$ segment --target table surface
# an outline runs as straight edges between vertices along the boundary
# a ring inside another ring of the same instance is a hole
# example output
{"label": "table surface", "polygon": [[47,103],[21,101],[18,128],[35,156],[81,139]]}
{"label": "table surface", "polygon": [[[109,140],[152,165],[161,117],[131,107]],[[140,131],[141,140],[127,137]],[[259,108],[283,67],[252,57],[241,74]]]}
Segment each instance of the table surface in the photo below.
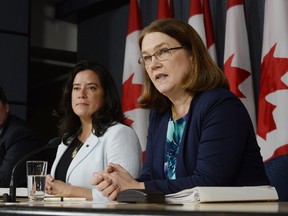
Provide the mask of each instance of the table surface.
{"label": "table surface", "polygon": [[271,215],[288,215],[288,202],[252,202],[218,203],[191,203],[182,205],[180,204],[167,204],[145,203],[120,203],[116,202],[100,203],[96,203],[91,201],[63,202],[54,202],[32,203],[27,202],[27,199],[18,199],[16,203],[0,203],[0,215],[73,215],[102,215],[106,214],[113,215],[192,215],[248,215]]}

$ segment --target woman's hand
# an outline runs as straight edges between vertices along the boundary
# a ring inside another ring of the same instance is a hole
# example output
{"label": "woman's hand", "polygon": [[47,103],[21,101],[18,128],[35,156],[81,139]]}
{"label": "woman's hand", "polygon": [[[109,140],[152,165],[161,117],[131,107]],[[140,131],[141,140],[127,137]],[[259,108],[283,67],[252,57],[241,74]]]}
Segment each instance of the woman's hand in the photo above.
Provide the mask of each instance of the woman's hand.
{"label": "woman's hand", "polygon": [[55,181],[54,180],[54,178],[50,175],[49,174],[46,176],[46,180],[45,189],[47,194],[51,194],[52,192],[51,193],[52,189],[51,182]]}
{"label": "woman's hand", "polygon": [[51,175],[47,175],[46,178],[46,188],[45,186],[46,192],[47,194],[62,197],[68,197],[72,195],[70,195],[71,187],[71,186],[59,180],[55,180]]}
{"label": "woman's hand", "polygon": [[134,178],[130,175],[128,171],[124,169],[121,165],[117,164],[110,163],[107,167],[103,172],[94,173],[93,178],[91,181],[91,184],[96,186],[97,190],[101,192],[103,196],[108,198],[110,200],[114,200],[117,198],[117,194],[121,191],[134,188],[135,189],[144,189],[144,183],[140,183],[133,179]]}

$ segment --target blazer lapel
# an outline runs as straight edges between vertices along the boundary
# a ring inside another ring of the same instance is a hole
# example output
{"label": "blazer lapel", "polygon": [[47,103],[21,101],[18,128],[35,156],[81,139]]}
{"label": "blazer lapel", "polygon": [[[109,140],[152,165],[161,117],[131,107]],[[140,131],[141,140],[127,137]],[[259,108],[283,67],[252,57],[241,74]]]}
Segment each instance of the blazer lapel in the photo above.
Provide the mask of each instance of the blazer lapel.
{"label": "blazer lapel", "polygon": [[[159,179],[165,178],[164,169],[164,154],[165,150],[166,138],[168,122],[170,118],[171,114],[170,112],[166,112],[163,116],[159,116],[159,118],[155,121],[157,130],[158,131],[154,131],[154,138],[153,142],[156,146],[153,147],[153,151],[154,151],[153,155],[158,157],[153,157],[153,160],[157,160],[158,162],[152,162],[152,164],[154,164],[156,172],[153,172],[153,176],[156,178],[161,178]],[[159,160],[160,161],[162,162],[159,163]]]}
{"label": "blazer lapel", "polygon": [[63,142],[58,146],[57,154],[52,166],[51,171],[52,176],[55,176],[56,166],[57,168],[58,164],[64,153],[68,147],[68,145],[64,145]]}
{"label": "blazer lapel", "polygon": [[68,182],[68,180],[72,172],[79,163],[86,158],[86,157],[95,147],[99,142],[99,138],[93,134],[91,134],[80,149],[74,159],[72,160],[70,165],[67,171],[66,178],[66,182]]}
{"label": "blazer lapel", "polygon": [[[196,166],[196,164],[193,164],[186,160],[193,160],[190,158],[193,158],[193,154],[197,154],[194,152],[189,151],[193,147],[191,147],[193,144],[191,139],[196,137],[192,137],[192,133],[188,130],[193,130],[192,125],[193,114],[201,93],[196,93],[198,94],[195,94],[193,99],[191,102],[188,113],[188,119],[187,117],[185,128],[183,132],[181,143],[177,160],[176,174],[177,178],[191,175],[194,173],[187,173],[191,170],[195,170],[190,168],[193,166]],[[188,163],[189,167],[186,167]]]}

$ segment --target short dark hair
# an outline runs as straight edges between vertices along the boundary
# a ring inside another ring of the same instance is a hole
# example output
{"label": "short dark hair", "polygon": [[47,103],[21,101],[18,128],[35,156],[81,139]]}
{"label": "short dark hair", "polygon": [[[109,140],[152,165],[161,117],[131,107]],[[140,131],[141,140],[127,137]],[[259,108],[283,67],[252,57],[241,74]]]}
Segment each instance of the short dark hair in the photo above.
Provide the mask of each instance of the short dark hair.
{"label": "short dark hair", "polygon": [[1,85],[0,88],[0,102],[1,100],[3,104],[6,104],[7,102],[7,98],[3,89]]}

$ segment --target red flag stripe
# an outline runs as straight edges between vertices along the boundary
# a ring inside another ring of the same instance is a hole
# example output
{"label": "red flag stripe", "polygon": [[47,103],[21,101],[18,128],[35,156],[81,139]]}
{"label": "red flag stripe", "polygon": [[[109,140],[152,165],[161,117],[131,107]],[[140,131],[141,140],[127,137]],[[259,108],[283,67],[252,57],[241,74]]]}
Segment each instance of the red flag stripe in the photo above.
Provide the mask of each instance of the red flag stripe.
{"label": "red flag stripe", "polygon": [[244,5],[244,0],[230,0],[228,1],[227,2],[227,9],[231,9],[230,8],[235,6],[238,5]]}
{"label": "red flag stripe", "polygon": [[190,16],[196,15],[198,14],[202,14],[203,12],[201,2],[201,0],[192,0],[194,1],[190,1]]}
{"label": "red flag stripe", "polygon": [[211,12],[210,7],[209,0],[204,0],[203,4],[204,14],[204,22],[205,26],[206,38],[207,47],[208,49],[214,44],[215,44],[213,29],[212,20]]}
{"label": "red flag stripe", "polygon": [[170,1],[170,7],[169,4],[169,0],[158,0],[158,10],[157,19],[168,18],[170,18],[174,16],[174,14],[173,1]]}
{"label": "red flag stripe", "polygon": [[133,18],[129,18],[128,25],[128,35],[133,32],[137,30],[141,29],[140,15],[139,12],[138,4],[138,0],[130,0],[129,15],[130,17],[134,17]]}
{"label": "red flag stripe", "polygon": [[169,13],[169,17],[174,17],[174,7],[173,0],[170,0]]}

